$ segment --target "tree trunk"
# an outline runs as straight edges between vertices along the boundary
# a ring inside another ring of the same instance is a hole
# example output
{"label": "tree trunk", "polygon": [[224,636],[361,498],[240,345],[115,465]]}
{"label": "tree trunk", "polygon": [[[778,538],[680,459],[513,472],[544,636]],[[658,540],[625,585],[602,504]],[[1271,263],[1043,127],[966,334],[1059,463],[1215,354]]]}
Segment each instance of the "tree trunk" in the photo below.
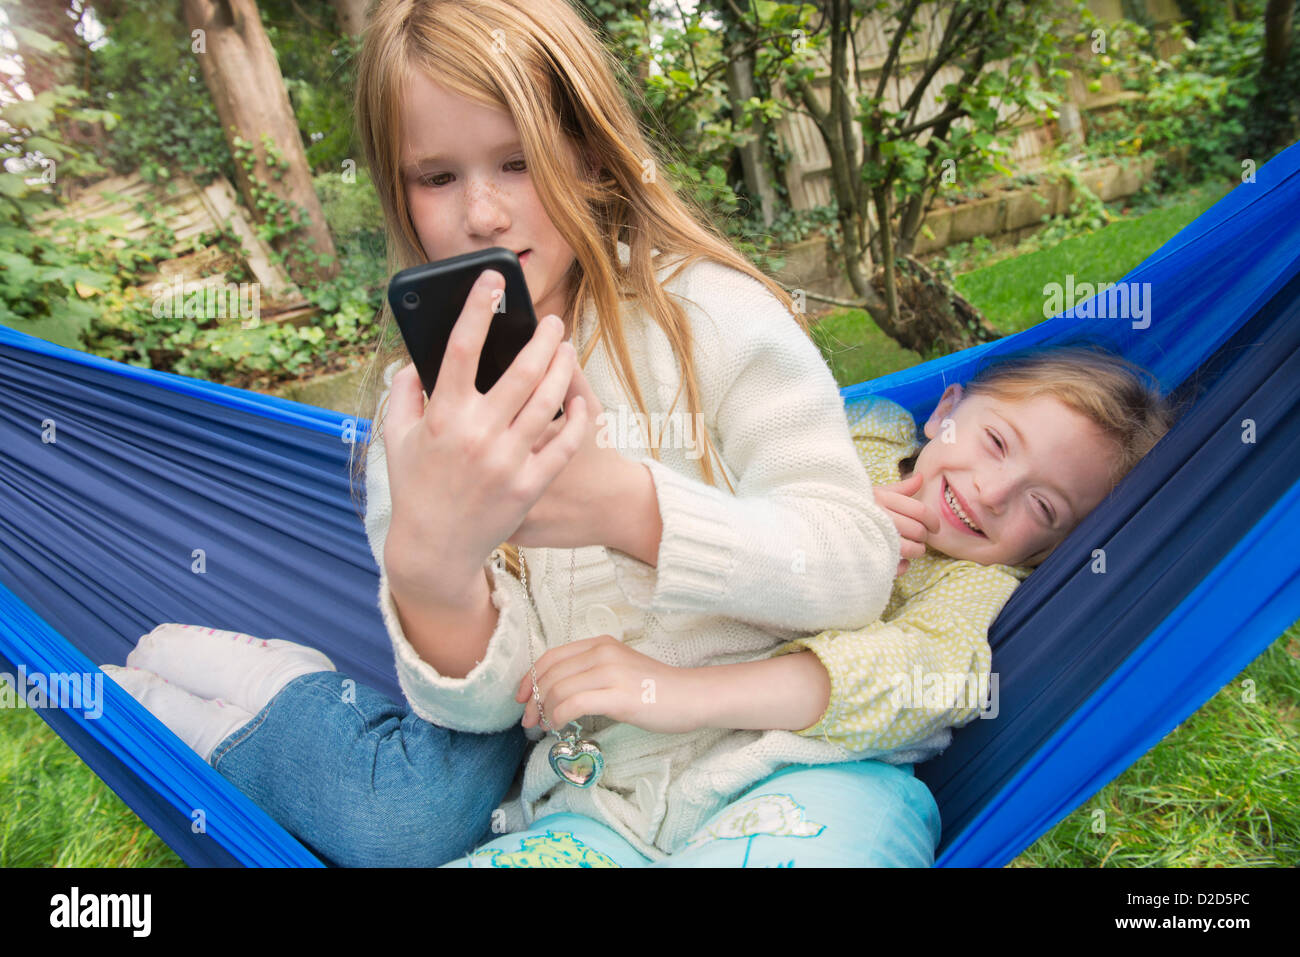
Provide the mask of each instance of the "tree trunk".
{"label": "tree trunk", "polygon": [[361,35],[367,22],[367,13],[371,0],[335,0],[335,6],[338,23],[343,35],[356,37]]}
{"label": "tree trunk", "polygon": [[937,351],[941,353],[956,351],[1000,338],[1001,333],[992,326],[973,305],[938,279],[923,265],[911,257],[899,257],[892,279],[887,280],[884,269],[876,273],[875,282],[883,288],[888,282],[891,287],[898,321],[891,336],[902,345],[926,357]]}
{"label": "tree trunk", "polygon": [[[275,241],[276,248],[285,256],[287,269],[296,282],[303,284],[327,279],[338,272],[336,254],[310,174],[297,125],[273,50],[262,26],[255,0],[182,0],[190,32],[199,31],[192,43],[232,152],[237,156],[236,138],[251,144],[255,161],[250,175],[243,162],[236,162],[237,188],[253,215],[265,222],[267,210],[258,208],[259,192],[288,204],[293,216],[306,215],[301,227]],[[262,138],[264,133],[289,165],[280,179],[275,179]],[[327,265],[314,261],[311,255],[330,258]]]}
{"label": "tree trunk", "polygon": [[[862,306],[881,330],[903,346],[925,355],[961,349],[1000,336],[975,308],[942,283],[907,253],[924,214],[924,203],[903,212],[910,233],[894,234],[893,177],[889,176],[867,196],[862,188],[864,163],[880,161],[877,148],[866,149],[855,129],[859,101],[868,94],[858,89],[858,71],[852,61],[852,3],[848,0],[831,0],[827,17],[831,49],[830,106],[823,110],[806,78],[798,81],[801,98],[823,138],[831,158],[831,186],[837,203],[845,271]],[[874,240],[880,248],[880,269],[873,275],[870,246]],[[900,70],[896,56],[889,56],[890,70]],[[938,135],[946,133],[950,119],[939,126]],[[873,236],[870,209],[874,207],[876,216]],[[905,13],[912,14],[919,4],[912,4]]]}
{"label": "tree trunk", "polygon": [[[752,202],[761,213],[764,224],[770,227],[776,216],[777,196],[766,156],[765,141],[766,124],[760,119],[754,123],[755,138],[739,148],[746,190]],[[740,124],[744,105],[755,93],[754,75],[755,60],[752,52],[742,52],[744,44],[738,42],[729,56],[727,72],[729,94],[734,122]]]}
{"label": "tree trunk", "polygon": [[847,276],[857,296],[863,300],[864,306],[874,319],[886,309],[885,302],[870,284],[871,260],[867,229],[868,213],[854,184],[861,182],[861,167],[856,161],[856,151],[850,137],[853,124],[844,122],[844,113],[852,109],[851,101],[847,103],[845,83],[848,18],[848,3],[837,0],[832,5],[829,26],[831,41],[831,77],[829,108],[822,107],[806,77],[799,77],[798,86],[803,104],[812,117],[831,157],[831,184],[838,208],[837,214],[842,241],[842,253]]}
{"label": "tree trunk", "polygon": [[1281,72],[1285,64],[1291,41],[1292,23],[1295,0],[1269,0],[1265,13],[1265,45],[1264,58],[1266,70],[1276,74]]}

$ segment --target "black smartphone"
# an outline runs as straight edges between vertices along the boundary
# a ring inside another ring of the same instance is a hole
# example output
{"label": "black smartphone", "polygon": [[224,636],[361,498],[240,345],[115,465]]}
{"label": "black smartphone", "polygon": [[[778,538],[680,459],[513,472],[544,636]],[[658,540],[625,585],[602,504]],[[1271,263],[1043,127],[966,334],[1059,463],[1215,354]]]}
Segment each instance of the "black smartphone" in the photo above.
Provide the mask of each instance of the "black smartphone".
{"label": "black smartphone", "polygon": [[401,270],[390,281],[387,298],[427,395],[432,394],[454,324],[458,319],[475,281],[484,269],[491,268],[505,276],[504,296],[497,300],[476,373],[476,387],[480,393],[488,392],[535,333],[537,322],[521,266],[515,253],[499,246]]}

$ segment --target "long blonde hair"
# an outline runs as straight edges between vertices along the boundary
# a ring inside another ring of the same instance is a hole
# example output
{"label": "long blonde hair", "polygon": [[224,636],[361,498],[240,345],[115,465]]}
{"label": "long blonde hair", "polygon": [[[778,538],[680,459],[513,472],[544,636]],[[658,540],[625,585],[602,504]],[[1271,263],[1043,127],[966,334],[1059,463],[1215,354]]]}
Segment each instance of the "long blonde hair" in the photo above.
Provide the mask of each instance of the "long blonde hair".
{"label": "long blonde hair", "polygon": [[[390,272],[427,261],[413,225],[400,169],[401,101],[407,81],[418,71],[458,94],[489,107],[508,111],[517,126],[532,180],[545,211],[576,256],[570,275],[570,298],[561,317],[571,332],[589,304],[594,304],[598,327],[579,358],[584,366],[599,342],[605,350],[621,384],[643,414],[647,411],[621,323],[620,300],[636,300],[667,337],[683,375],[673,406],[682,395],[692,416],[702,411],[689,322],[682,307],[657,282],[651,249],[682,261],[672,275],[699,258],[716,261],[757,279],[790,311],[791,297],[732,247],[701,206],[677,194],[665,178],[665,157],[643,133],[616,77],[623,69],[567,0],[379,0],[369,18],[358,60],[355,105],[358,132],[385,217]],[[385,303],[380,342],[365,379],[406,355]],[[703,480],[716,485],[715,468],[730,488],[715,447],[704,429]],[[586,179],[564,164],[565,145],[594,160],[599,174]],[[362,483],[367,443],[353,449],[353,494]],[[626,241],[631,255],[626,270],[618,262],[617,242]],[[504,545],[508,564],[518,573],[517,551]],[[382,401],[371,420],[378,429],[384,410]]]}

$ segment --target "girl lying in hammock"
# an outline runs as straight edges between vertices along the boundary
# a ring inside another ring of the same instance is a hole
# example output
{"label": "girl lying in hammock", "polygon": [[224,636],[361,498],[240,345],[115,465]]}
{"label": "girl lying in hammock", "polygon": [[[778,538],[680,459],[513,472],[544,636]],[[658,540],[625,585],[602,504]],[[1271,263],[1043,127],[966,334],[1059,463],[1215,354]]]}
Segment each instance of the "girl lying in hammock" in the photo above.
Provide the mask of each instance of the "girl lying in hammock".
{"label": "girl lying in hammock", "polygon": [[[1122,371],[1077,408],[1051,391],[947,393],[909,485],[896,483],[915,436],[899,411],[881,403],[856,425],[862,469],[832,375],[790,313],[790,300],[646,168],[651,153],[594,34],[564,2],[393,0],[375,6],[358,63],[358,123],[399,268],[498,244],[518,251],[541,324],[528,347],[486,396],[472,384],[499,277],[486,273],[463,310],[437,384],[427,402],[411,365],[392,378],[366,455],[367,533],[380,573],[380,601],[406,706],[338,674],[325,656],[302,645],[171,623],[153,630],[111,676],[322,858],[341,864],[719,863],[930,864],[938,837],[938,809],[909,764],[933,753],[970,709],[882,711],[892,676],[923,666],[987,674],[985,630],[1026,564],[1049,552],[1158,434],[1158,400]],[[607,429],[616,409],[652,417],[689,412],[696,441],[683,448]],[[502,802],[532,739],[517,792]]]}

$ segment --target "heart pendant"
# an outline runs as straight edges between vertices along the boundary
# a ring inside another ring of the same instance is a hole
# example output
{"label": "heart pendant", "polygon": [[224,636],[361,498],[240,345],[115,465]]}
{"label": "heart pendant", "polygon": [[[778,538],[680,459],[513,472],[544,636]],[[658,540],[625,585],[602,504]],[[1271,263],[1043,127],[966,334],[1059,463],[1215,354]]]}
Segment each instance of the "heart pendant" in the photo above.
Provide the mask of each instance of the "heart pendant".
{"label": "heart pendant", "polygon": [[557,776],[571,785],[581,788],[591,787],[599,779],[604,767],[604,758],[599,748],[593,741],[586,739],[556,741],[549,752],[549,761]]}

